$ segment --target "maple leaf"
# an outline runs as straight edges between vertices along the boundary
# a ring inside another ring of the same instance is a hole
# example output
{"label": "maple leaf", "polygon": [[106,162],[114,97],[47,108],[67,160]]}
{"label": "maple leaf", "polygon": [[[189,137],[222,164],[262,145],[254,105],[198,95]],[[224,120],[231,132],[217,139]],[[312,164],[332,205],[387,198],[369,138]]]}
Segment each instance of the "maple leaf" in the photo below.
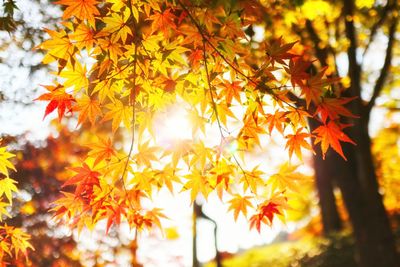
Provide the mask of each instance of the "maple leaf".
{"label": "maple leaf", "polygon": [[49,103],[46,107],[45,113],[43,119],[49,114],[53,112],[56,109],[58,109],[58,117],[60,122],[66,111],[72,113],[73,109],[72,103],[76,102],[72,95],[65,92],[65,88],[61,85],[54,86],[48,85],[43,87],[45,88],[50,92],[43,94],[34,100],[49,101]]}
{"label": "maple leaf", "polygon": [[213,155],[213,151],[211,148],[204,146],[204,142],[200,141],[193,146],[193,156],[189,164],[191,166],[195,166],[197,163],[200,169],[204,169],[207,163],[212,160]]}
{"label": "maple leaf", "polygon": [[115,132],[120,126],[121,122],[123,122],[124,126],[128,129],[132,128],[131,127],[132,113],[132,107],[128,106],[126,106],[119,100],[115,100],[115,102],[114,103],[106,104],[108,105],[104,106],[110,110],[104,115],[103,120],[104,121],[111,120],[112,118],[112,131]]}
{"label": "maple leaf", "polygon": [[281,134],[283,134],[284,128],[287,122],[286,112],[282,111],[278,111],[272,114],[266,114],[265,116],[266,120],[265,122],[267,126],[268,124],[268,130],[269,134],[271,134],[273,129],[277,129]]}
{"label": "maple leaf", "polygon": [[[11,218],[11,216],[8,211],[7,209],[9,208],[10,204],[11,203],[8,203],[0,201],[0,221],[1,223],[3,219],[3,215],[7,216],[7,217]],[[0,258],[1,260],[1,256]]]}
{"label": "maple leaf", "polygon": [[126,215],[125,206],[124,208],[121,204],[114,202],[108,202],[104,207],[106,211],[106,215],[105,215],[107,219],[106,230],[106,234],[108,234],[109,230],[113,224],[118,225],[120,225],[121,221],[121,217],[122,215]]}
{"label": "maple leaf", "polygon": [[14,180],[9,178],[5,178],[0,180],[0,197],[4,195],[5,195],[11,205],[12,203],[12,192],[18,192],[18,190],[16,186],[15,185],[17,182]]}
{"label": "maple leaf", "polygon": [[307,111],[299,108],[296,108],[290,107],[285,116],[286,116],[293,125],[298,125],[302,127],[306,127],[308,125],[307,118],[312,117]]}
{"label": "maple leaf", "polygon": [[197,70],[199,67],[200,66],[200,62],[203,58],[203,51],[199,49],[196,49],[189,54],[188,59],[190,63],[190,65],[193,70]]}
{"label": "maple leaf", "polygon": [[266,53],[269,58],[270,58],[271,64],[273,67],[275,62],[277,62],[281,64],[286,65],[285,61],[283,60],[288,59],[290,59],[294,57],[296,57],[297,56],[289,52],[292,48],[297,42],[287,43],[288,44],[283,44],[282,35],[281,37],[277,39],[271,43],[267,45]]}
{"label": "maple leaf", "polygon": [[154,178],[156,181],[158,188],[162,188],[165,185],[172,194],[173,192],[173,186],[172,182],[181,183],[181,181],[179,177],[175,174],[177,170],[171,164],[167,164],[162,170],[155,170],[154,173]]}
{"label": "maple leaf", "polygon": [[324,98],[321,102],[317,107],[317,111],[316,112],[320,114],[323,123],[326,123],[327,118],[330,118],[331,120],[335,120],[342,116],[356,118],[359,116],[354,115],[351,111],[344,107],[344,105],[357,98],[358,97],[350,97],[348,98]]}
{"label": "maple leaf", "polygon": [[299,84],[301,89],[301,95],[305,96],[306,103],[308,108],[311,101],[315,104],[318,105],[322,100],[322,96],[324,92],[324,89],[328,86],[339,80],[339,78],[323,78],[327,69],[327,67],[325,67],[317,74],[313,76],[306,80],[306,82],[302,82]]}
{"label": "maple leaf", "polygon": [[247,210],[250,206],[251,209],[253,206],[251,202],[249,201],[254,197],[248,196],[242,196],[238,194],[235,194],[233,198],[229,201],[227,202],[231,204],[230,205],[228,209],[228,211],[233,210],[234,212],[234,220],[236,221],[240,213],[241,213],[245,216],[243,217],[247,217]]}
{"label": "maple leaf", "polygon": [[156,226],[160,229],[162,229],[160,218],[164,218],[167,219],[169,218],[160,211],[163,211],[159,208],[154,208],[151,210],[147,211],[144,217],[151,222],[151,226],[155,225]]}
{"label": "maple leaf", "polygon": [[290,74],[291,83],[294,88],[297,83],[297,85],[301,85],[303,81],[304,80],[309,79],[310,75],[307,71],[313,62],[314,61],[307,61],[302,58],[303,57],[297,57],[299,58],[290,59],[289,64],[289,66],[284,68],[287,73]]}
{"label": "maple leaf", "polygon": [[257,193],[257,187],[258,189],[260,185],[264,185],[265,183],[262,177],[265,173],[257,168],[259,167],[257,166],[253,168],[252,171],[246,171],[245,173],[240,180],[243,184],[244,191],[245,191],[249,188],[252,193]]}
{"label": "maple leaf", "polygon": [[290,190],[299,193],[299,187],[310,180],[307,176],[300,173],[296,171],[299,165],[292,165],[285,163],[280,166],[278,172],[270,176],[267,183],[271,185],[271,191],[273,192],[277,189],[281,191],[286,190]]}
{"label": "maple leaf", "polygon": [[154,172],[151,168],[147,168],[139,172],[132,172],[133,176],[132,180],[128,183],[128,185],[132,185],[136,188],[140,189],[141,190],[150,196],[152,195],[152,186],[154,182]]}
{"label": "maple leaf", "polygon": [[134,157],[135,161],[140,165],[144,165],[147,167],[151,167],[151,161],[156,161],[158,160],[158,156],[156,154],[159,150],[159,148],[154,146],[152,147],[149,146],[149,141],[146,142],[141,144],[140,143],[138,148],[138,152]]}
{"label": "maple leaf", "polygon": [[244,124],[241,130],[238,135],[241,139],[242,137],[247,146],[249,145],[249,141],[253,141],[257,144],[260,145],[259,135],[266,133],[265,129],[264,128],[263,122],[256,112],[247,112],[245,115],[243,120]]}
{"label": "maple leaf", "polygon": [[224,22],[221,28],[221,32],[222,36],[230,38],[245,38],[245,34],[241,26],[241,18],[235,13],[231,13],[229,16],[225,17]]}
{"label": "maple leaf", "polygon": [[249,221],[250,223],[250,229],[254,228],[255,227],[259,233],[261,231],[261,227],[262,223],[269,225],[271,225],[273,221],[275,214],[281,214],[278,208],[278,205],[272,202],[268,202],[267,204],[262,205],[259,209],[259,213],[252,216]]}
{"label": "maple leaf", "polygon": [[74,32],[69,35],[70,39],[74,40],[76,42],[76,46],[81,50],[85,47],[88,51],[92,50],[92,49],[95,44],[95,31],[89,26],[84,23],[80,23],[76,28]]}
{"label": "maple leaf", "polygon": [[94,125],[97,117],[102,116],[102,113],[99,102],[97,100],[86,95],[83,95],[82,97],[77,100],[77,104],[73,110],[79,112],[78,121],[78,125],[83,124],[88,118],[92,126],[93,125]]}
{"label": "maple leaf", "polygon": [[132,36],[133,36],[132,32],[130,28],[127,24],[127,22],[129,18],[129,9],[126,9],[124,13],[121,15],[117,13],[113,13],[112,12],[111,17],[106,17],[102,20],[106,25],[97,36],[103,36],[112,33],[115,37],[116,41],[117,40],[121,39],[123,43],[126,43],[127,38],[128,34]]}
{"label": "maple leaf", "polygon": [[62,186],[63,187],[70,185],[76,185],[75,192],[75,196],[80,197],[80,196],[87,197],[91,197],[91,196],[93,192],[93,188],[95,185],[99,186],[99,179],[100,173],[96,171],[94,171],[84,162],[83,162],[81,167],[73,167],[69,169],[77,173],[76,174],[65,182]]}
{"label": "maple leaf", "polygon": [[190,190],[191,203],[193,203],[199,193],[200,193],[207,199],[208,194],[210,193],[211,189],[209,182],[206,176],[196,170],[184,177],[189,180],[183,185],[182,191]]}
{"label": "maple leaf", "polygon": [[217,115],[216,114],[218,113],[218,117],[221,123],[225,126],[227,126],[227,117],[233,118],[233,119],[237,120],[236,116],[235,115],[229,107],[229,106],[224,103],[219,103],[221,104],[216,105],[217,112],[213,112],[213,114],[212,119],[215,121],[217,117],[216,117]]}
{"label": "maple leaf", "polygon": [[8,160],[11,158],[15,156],[15,155],[7,151],[7,147],[0,147],[0,173],[8,177],[9,175],[8,169],[16,170],[12,163]]}
{"label": "maple leaf", "polygon": [[118,154],[117,153],[114,148],[110,138],[106,140],[99,137],[98,136],[98,141],[94,143],[87,145],[91,150],[88,152],[88,156],[94,158],[95,160],[93,164],[95,166],[100,162],[103,160],[110,161],[112,156],[116,156]]}
{"label": "maple leaf", "polygon": [[193,151],[193,147],[194,145],[192,140],[181,140],[178,142],[174,142],[169,148],[164,151],[163,157],[169,154],[171,154],[172,160],[172,164],[175,168],[177,166],[180,160],[185,160],[189,165],[189,156]]}
{"label": "maple leaf", "polygon": [[293,134],[289,134],[284,137],[288,139],[286,143],[285,149],[289,147],[289,157],[291,158],[293,151],[299,159],[302,160],[302,156],[301,149],[302,147],[308,150],[313,151],[311,145],[305,140],[313,135],[310,134],[305,132],[302,132],[304,128],[300,128]]}
{"label": "maple leaf", "polygon": [[227,106],[230,106],[232,102],[233,98],[234,99],[239,103],[241,103],[240,91],[241,93],[243,89],[242,82],[240,81],[229,82],[225,80],[222,83],[219,87],[223,88],[223,90],[222,91],[225,96],[225,99]]}
{"label": "maple leaf", "polygon": [[88,79],[86,75],[87,69],[86,71],[86,66],[82,66],[77,60],[74,65],[68,65],[68,67],[62,70],[58,77],[60,77],[65,79],[63,86],[66,88],[70,87],[74,87],[74,91],[78,91],[83,88],[87,91],[88,83]]}
{"label": "maple leaf", "polygon": [[188,111],[188,119],[190,122],[192,126],[192,135],[193,139],[195,137],[197,132],[200,131],[204,134],[205,134],[205,127],[207,120],[207,119],[200,115],[196,109],[195,109]]}
{"label": "maple leaf", "polygon": [[65,10],[64,9],[63,19],[68,19],[74,16],[79,19],[82,20],[87,20],[91,26],[95,27],[95,16],[100,15],[99,11],[96,6],[99,2],[96,0],[60,0],[54,3],[66,6],[67,6]]}
{"label": "maple leaf", "polygon": [[259,233],[260,232],[262,224],[266,224],[270,226],[272,225],[273,220],[276,215],[283,215],[283,209],[289,209],[289,206],[287,204],[287,200],[285,196],[284,196],[282,192],[278,192],[271,196],[271,198],[263,202],[262,204],[258,205],[258,212],[251,217],[249,221],[250,223],[250,229],[255,227]]}
{"label": "maple leaf", "polygon": [[104,39],[102,38],[97,41],[98,47],[95,48],[99,48],[105,53],[106,53],[113,62],[116,63],[118,62],[118,58],[123,54],[123,45],[119,43],[115,36],[112,38]]}
{"label": "maple leaf", "polygon": [[30,243],[29,244],[30,235],[23,232],[21,228],[17,228],[12,226],[4,225],[5,226],[0,226],[0,230],[4,230],[9,237],[10,237],[12,246],[14,250],[14,254],[17,259],[20,253],[21,253],[25,256],[27,256],[27,250],[30,249],[34,250],[34,249]]}
{"label": "maple leaf", "polygon": [[355,145],[355,142],[350,139],[347,135],[343,133],[342,129],[347,127],[348,125],[337,124],[333,121],[329,121],[328,123],[320,126],[312,132],[317,135],[315,140],[315,144],[321,143],[321,148],[324,159],[325,155],[329,147],[331,147],[340,155],[346,160],[347,160],[343,153],[340,143],[340,141],[351,143]]}
{"label": "maple leaf", "polygon": [[67,34],[64,30],[60,30],[59,32],[47,29],[43,29],[50,35],[51,39],[45,41],[40,45],[37,48],[43,49],[48,51],[43,60],[43,64],[48,64],[52,62],[57,59],[62,59],[66,65],[66,63],[74,52],[74,46],[70,40]]}
{"label": "maple leaf", "polygon": [[174,21],[177,17],[170,11],[173,11],[169,8],[165,10],[163,11],[165,12],[154,12],[156,13],[152,15],[147,19],[152,21],[151,28],[153,33],[158,30],[162,31],[165,37],[169,36],[168,35],[169,30],[172,29],[176,30],[176,25]]}

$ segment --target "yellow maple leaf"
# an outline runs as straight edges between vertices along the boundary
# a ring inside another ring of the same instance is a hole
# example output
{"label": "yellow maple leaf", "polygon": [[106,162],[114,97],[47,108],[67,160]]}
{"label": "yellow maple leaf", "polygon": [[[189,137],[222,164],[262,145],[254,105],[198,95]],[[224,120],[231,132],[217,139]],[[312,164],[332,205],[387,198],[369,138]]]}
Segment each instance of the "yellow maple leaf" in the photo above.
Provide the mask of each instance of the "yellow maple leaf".
{"label": "yellow maple leaf", "polygon": [[287,163],[283,163],[280,167],[277,173],[273,174],[269,179],[267,183],[271,185],[271,190],[273,191],[276,189],[281,190],[290,190],[295,192],[299,192],[299,187],[306,182],[311,181],[309,177],[303,174],[296,171],[299,166],[297,165],[291,165]]}
{"label": "yellow maple leaf", "polygon": [[129,9],[125,9],[125,12],[121,15],[117,13],[113,13],[112,12],[111,17],[106,17],[102,20],[106,25],[99,34],[99,36],[107,35],[111,34],[116,37],[114,38],[117,40],[121,39],[125,44],[127,39],[128,34],[132,36],[133,35],[131,30],[127,23],[127,22],[129,18]]}
{"label": "yellow maple leaf", "polygon": [[16,181],[8,177],[1,180],[0,181],[0,196],[1,196],[5,195],[11,205],[12,202],[12,192],[18,192],[18,190],[16,186],[14,185],[17,183]]}
{"label": "yellow maple leaf", "polygon": [[15,156],[14,154],[7,152],[6,147],[0,147],[0,173],[3,174],[8,177],[9,174],[8,169],[11,169],[15,171],[15,169],[13,165],[9,160],[11,158]]}
{"label": "yellow maple leaf", "polygon": [[128,129],[132,128],[131,127],[132,113],[132,107],[124,105],[120,100],[115,100],[115,102],[113,103],[107,104],[106,106],[109,110],[105,115],[103,119],[103,121],[111,120],[112,118],[112,131],[115,132],[120,126],[121,122],[123,122],[124,126]]}
{"label": "yellow maple leaf", "polygon": [[149,146],[149,142],[148,141],[142,144],[139,144],[138,151],[134,158],[136,161],[138,165],[144,165],[147,167],[151,167],[151,161],[156,161],[158,160],[158,156],[156,154],[159,150],[159,148],[157,147],[151,147]]}
{"label": "yellow maple leaf", "polygon": [[208,195],[212,189],[208,181],[207,177],[199,172],[199,171],[196,170],[191,173],[185,176],[186,180],[187,178],[188,180],[185,184],[182,189],[182,191],[190,190],[191,203],[193,203],[199,193],[201,193],[207,199]]}
{"label": "yellow maple leaf", "polygon": [[73,67],[70,63],[69,66],[65,69],[63,69],[59,75],[60,77],[65,79],[64,83],[63,84],[65,88],[72,87],[74,87],[74,91],[78,91],[83,88],[86,90],[88,86],[88,79],[86,75],[87,70],[85,64],[83,67],[77,60],[74,65]]}
{"label": "yellow maple leaf", "polygon": [[[10,203],[2,202],[0,200],[0,222],[2,222],[2,219],[3,215],[4,215],[10,218],[11,216],[7,210],[7,209],[10,205]],[[2,243],[1,241],[0,244]],[[0,258],[1,260],[1,256]]]}
{"label": "yellow maple leaf", "polygon": [[50,35],[50,39],[45,41],[39,46],[37,48],[43,49],[48,51],[44,58],[42,60],[44,64],[48,64],[52,62],[57,59],[62,59],[68,61],[74,51],[74,46],[71,42],[65,30],[54,31],[47,29],[43,29]]}

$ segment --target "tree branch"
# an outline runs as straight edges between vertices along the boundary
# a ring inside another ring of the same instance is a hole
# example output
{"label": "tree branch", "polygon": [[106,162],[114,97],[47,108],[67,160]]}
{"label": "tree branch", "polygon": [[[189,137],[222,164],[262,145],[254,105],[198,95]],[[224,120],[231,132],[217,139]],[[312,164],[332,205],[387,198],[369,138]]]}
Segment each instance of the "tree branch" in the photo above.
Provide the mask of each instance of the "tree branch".
{"label": "tree branch", "polygon": [[328,57],[326,48],[321,49],[320,46],[321,40],[315,30],[310,20],[307,20],[305,25],[306,25],[307,32],[309,33],[310,37],[311,40],[313,41],[316,53],[316,55],[318,59],[322,65],[327,65],[327,57]]}
{"label": "tree branch", "polygon": [[399,19],[399,16],[393,16],[393,20],[391,26],[390,24],[388,39],[389,37],[388,42],[384,63],[380,72],[380,74],[376,82],[373,92],[372,96],[365,109],[365,113],[368,117],[372,109],[375,104],[376,99],[380,94],[384,86],[386,79],[388,75],[389,67],[390,69],[393,53],[393,49],[395,41],[395,34]]}
{"label": "tree branch", "polygon": [[370,33],[369,39],[367,44],[363,53],[363,58],[364,58],[371,44],[374,40],[376,36],[376,34],[378,30],[384,23],[390,10],[394,7],[390,0],[388,0],[387,3],[380,14],[379,15],[378,14],[379,18],[376,22],[372,27]]}
{"label": "tree branch", "polygon": [[345,21],[345,32],[346,36],[350,43],[349,47],[347,51],[349,62],[349,76],[351,80],[351,85],[350,92],[351,96],[357,96],[360,100],[361,86],[361,71],[360,66],[357,62],[357,40],[356,31],[354,25],[354,0],[343,0],[343,17]]}

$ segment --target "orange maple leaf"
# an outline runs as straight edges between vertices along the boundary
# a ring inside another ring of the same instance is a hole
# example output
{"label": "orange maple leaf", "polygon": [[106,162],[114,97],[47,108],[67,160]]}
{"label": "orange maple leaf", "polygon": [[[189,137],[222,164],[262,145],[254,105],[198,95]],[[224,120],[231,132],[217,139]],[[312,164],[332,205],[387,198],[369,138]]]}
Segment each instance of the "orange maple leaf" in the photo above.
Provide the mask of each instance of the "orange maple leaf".
{"label": "orange maple leaf", "polygon": [[347,98],[324,98],[317,108],[317,113],[319,113],[321,117],[323,123],[325,123],[328,117],[332,120],[338,119],[340,115],[341,116],[356,118],[359,116],[354,115],[351,111],[343,106],[358,97],[349,97]]}
{"label": "orange maple leaf", "polygon": [[305,140],[310,137],[311,137],[311,134],[303,132],[302,133],[303,128],[299,128],[301,129],[297,129],[296,133],[292,134],[288,134],[288,135],[284,137],[288,139],[285,148],[289,148],[289,155],[290,159],[294,151],[297,157],[301,160],[302,159],[302,155],[301,150],[302,147],[311,151],[313,151],[311,145]]}
{"label": "orange maple leaf", "polygon": [[227,203],[230,203],[230,205],[228,209],[228,211],[233,210],[234,212],[234,220],[236,221],[240,213],[242,213],[246,218],[247,214],[247,208],[249,207],[253,207],[253,204],[249,200],[253,198],[250,196],[242,196],[238,194],[237,194]]}
{"label": "orange maple leaf", "polygon": [[172,13],[170,8],[168,9],[167,9],[163,12],[157,12],[148,18],[148,20],[152,20],[151,28],[153,33],[158,30],[160,30],[163,32],[164,36],[168,36],[168,33],[170,29],[176,29],[176,25],[174,21],[177,17]]}
{"label": "orange maple leaf", "polygon": [[268,126],[268,130],[269,134],[271,134],[273,129],[277,129],[282,135],[283,133],[287,119],[286,115],[287,113],[282,111],[278,111],[273,114],[266,114],[266,123]]}
{"label": "orange maple leaf", "polygon": [[342,129],[350,125],[337,124],[333,121],[329,121],[328,124],[324,124],[313,131],[317,136],[315,141],[315,145],[321,142],[321,148],[323,155],[324,159],[328,148],[331,147],[346,160],[348,159],[345,157],[340,144],[340,141],[351,143],[355,145],[355,142],[349,138],[346,134],[343,133]]}
{"label": "orange maple leaf", "polygon": [[301,95],[305,96],[306,103],[308,108],[311,101],[315,104],[319,104],[322,100],[321,98],[324,92],[324,89],[328,86],[338,81],[340,79],[338,78],[323,78],[327,69],[327,67],[325,67],[317,74],[308,79],[304,82],[303,81],[299,84],[301,89]]}
{"label": "orange maple leaf", "polygon": [[100,14],[96,6],[99,2],[96,0],[61,0],[57,2],[54,3],[67,6],[65,10],[64,9],[63,19],[68,19],[74,16],[79,19],[84,21],[86,18],[90,25],[94,26],[95,24],[95,16]]}
{"label": "orange maple leaf", "polygon": [[96,165],[103,160],[109,161],[110,160],[112,156],[116,156],[117,154],[113,146],[113,144],[109,138],[106,140],[99,137],[97,142],[92,144],[86,145],[91,149],[87,155],[95,159],[94,163],[94,167]]}
{"label": "orange maple leaf", "polygon": [[271,64],[273,67],[275,62],[277,62],[281,64],[286,65],[284,61],[285,59],[289,59],[298,56],[289,52],[297,41],[295,42],[284,44],[282,42],[282,37],[280,37],[267,46],[266,53],[269,58],[270,58]]}

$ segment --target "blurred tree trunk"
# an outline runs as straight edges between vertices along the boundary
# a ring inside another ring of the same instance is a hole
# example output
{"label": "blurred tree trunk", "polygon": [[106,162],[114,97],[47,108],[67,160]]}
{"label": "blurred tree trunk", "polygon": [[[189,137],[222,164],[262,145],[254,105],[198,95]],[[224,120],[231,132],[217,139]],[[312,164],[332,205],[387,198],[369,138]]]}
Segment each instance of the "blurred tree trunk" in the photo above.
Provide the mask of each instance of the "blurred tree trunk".
{"label": "blurred tree trunk", "polygon": [[[399,18],[398,14],[399,8],[397,0],[388,0],[380,18],[375,23],[370,30],[370,41],[373,40],[373,35],[382,27],[387,27],[388,44],[383,65],[373,89],[372,96],[369,101],[363,101],[361,97],[361,64],[358,60],[358,41],[353,19],[354,15],[354,0],[343,0],[342,15],[336,25],[335,39],[347,38],[349,45],[347,52],[349,67],[348,75],[352,86],[345,92],[344,97],[356,97],[349,106],[349,110],[361,118],[347,120],[353,126],[345,131],[357,144],[356,146],[346,143],[342,144],[344,153],[349,160],[345,161],[336,153],[328,152],[325,160],[321,160],[321,153],[316,149],[316,154],[314,158],[316,185],[318,192],[324,231],[326,233],[340,229],[340,219],[337,213],[337,209],[333,192],[335,183],[340,190],[353,228],[358,256],[358,261],[361,267],[398,267],[399,263],[394,240],[388,217],[379,190],[371,149],[371,142],[368,130],[369,119],[371,110],[374,106],[376,98],[380,95],[386,80],[391,64],[396,31]],[[314,49],[314,54],[323,67],[328,65],[328,57],[336,58],[336,52],[327,45],[323,45],[318,33],[314,28],[312,21],[307,21],[302,29],[297,25],[293,25],[293,31],[302,38],[303,43],[311,44]],[[315,130],[316,122],[310,122],[310,128]],[[344,31],[339,29],[342,22]]]}
{"label": "blurred tree trunk", "polygon": [[138,242],[137,241],[137,230],[135,233],[135,238],[131,241],[130,246],[130,248],[132,259],[131,261],[132,267],[142,267],[143,265],[138,262],[137,259]]}
{"label": "blurred tree trunk", "polygon": [[[321,214],[323,229],[324,234],[328,236],[330,233],[340,231],[342,228],[342,224],[341,219],[339,215],[335,197],[334,192],[334,175],[333,170],[336,168],[332,159],[333,155],[332,151],[329,151],[326,155],[325,161],[322,157],[321,149],[314,147],[315,154],[314,157],[314,168],[315,174],[316,186],[318,193],[319,201],[319,205]],[[319,125],[314,121],[310,120],[309,122],[311,130],[314,130]]]}
{"label": "blurred tree trunk", "polygon": [[205,214],[202,210],[202,205],[200,205],[195,202],[194,201],[193,208],[193,267],[197,267],[201,266],[197,259],[197,229],[196,225],[197,219],[204,219],[209,221],[213,224],[214,228],[213,233],[214,241],[215,253],[216,251],[215,262],[217,267],[222,267],[222,259],[221,254],[218,249],[217,238],[218,226],[215,220],[214,220]]}
{"label": "blurred tree trunk", "polygon": [[192,267],[200,267],[200,264],[198,260],[197,253],[197,214],[196,210],[198,209],[198,205],[195,201],[193,204],[193,211],[192,218],[193,226],[192,230],[193,234],[192,243]]}

